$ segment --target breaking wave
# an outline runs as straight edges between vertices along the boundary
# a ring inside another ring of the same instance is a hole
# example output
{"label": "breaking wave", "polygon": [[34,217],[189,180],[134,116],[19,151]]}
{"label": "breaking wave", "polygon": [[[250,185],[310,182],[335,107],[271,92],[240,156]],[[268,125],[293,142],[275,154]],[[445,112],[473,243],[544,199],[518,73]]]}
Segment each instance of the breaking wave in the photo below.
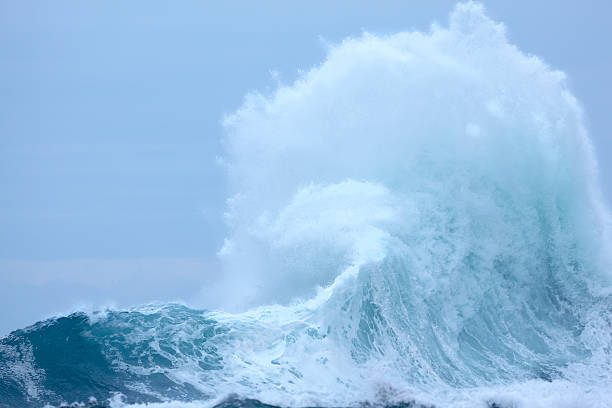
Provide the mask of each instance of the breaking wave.
{"label": "breaking wave", "polygon": [[158,406],[265,406],[344,406],[361,405],[467,407],[612,407],[612,315],[610,223],[600,195],[596,164],[579,105],[568,90],[564,75],[508,43],[503,25],[489,20],[479,4],[459,4],[451,14],[449,27],[384,36],[365,34],[332,47],[325,62],[271,95],[250,94],[238,111],[226,118],[225,158],[231,194],[226,215],[230,233],[220,254],[225,266],[223,283],[203,293],[216,310],[197,311],[177,304],[152,305],[126,310],[71,315],[43,322],[0,339],[0,406],[86,401],[90,395],[114,405],[154,403]]}

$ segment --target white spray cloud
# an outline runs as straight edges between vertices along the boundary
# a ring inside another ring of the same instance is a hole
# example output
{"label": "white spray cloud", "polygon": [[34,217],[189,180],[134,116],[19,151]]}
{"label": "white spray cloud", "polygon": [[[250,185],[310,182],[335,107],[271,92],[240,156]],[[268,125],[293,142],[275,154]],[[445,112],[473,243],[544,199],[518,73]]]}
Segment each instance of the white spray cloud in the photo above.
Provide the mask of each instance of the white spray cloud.
{"label": "white spray cloud", "polygon": [[[584,129],[580,106],[568,90],[564,73],[552,70],[537,57],[526,55],[507,41],[504,25],[489,20],[478,3],[461,3],[451,15],[449,28],[432,27],[430,33],[404,32],[383,37],[366,33],[330,47],[326,61],[305,73],[290,86],[280,86],[273,95],[249,94],[241,108],[226,118],[225,159],[232,196],[226,216],[231,233],[221,254],[226,261],[227,275],[234,294],[228,306],[236,306],[237,299],[244,299],[246,305],[289,300],[295,296],[310,296],[318,285],[326,285],[346,266],[359,261],[363,251],[375,251],[388,236],[413,232],[414,219],[424,215],[424,205],[433,205],[465,195],[464,212],[477,211],[478,204],[469,204],[467,191],[476,192],[493,200],[495,191],[504,191],[515,205],[541,205],[565,211],[574,235],[583,234],[591,255],[602,258],[605,229],[591,144]],[[376,229],[382,232],[370,241],[359,238]],[[494,216],[483,209],[482,216]],[[394,224],[394,233],[385,224]]]}

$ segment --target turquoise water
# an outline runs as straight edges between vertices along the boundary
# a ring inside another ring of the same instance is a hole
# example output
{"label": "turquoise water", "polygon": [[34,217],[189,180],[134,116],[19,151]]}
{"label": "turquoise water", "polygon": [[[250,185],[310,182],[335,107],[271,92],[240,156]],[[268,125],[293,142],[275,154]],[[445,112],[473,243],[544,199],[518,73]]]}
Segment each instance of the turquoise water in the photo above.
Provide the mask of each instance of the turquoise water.
{"label": "turquoise water", "polygon": [[508,43],[504,26],[489,19],[480,6],[468,2],[454,9],[448,27],[383,36],[366,34],[331,47],[326,61],[270,95],[249,94],[241,108],[225,119],[225,155],[219,161],[227,170],[230,195],[227,212],[228,236],[219,255],[225,265],[219,283],[202,291],[209,310],[195,310],[180,304],[157,304],[55,318],[15,332],[0,340],[0,406],[37,406],[90,399],[114,406],[186,407],[271,404],[281,406],[423,405],[445,407],[612,407],[612,314],[610,220],[600,194],[596,164],[580,106],[567,88],[565,76]]}

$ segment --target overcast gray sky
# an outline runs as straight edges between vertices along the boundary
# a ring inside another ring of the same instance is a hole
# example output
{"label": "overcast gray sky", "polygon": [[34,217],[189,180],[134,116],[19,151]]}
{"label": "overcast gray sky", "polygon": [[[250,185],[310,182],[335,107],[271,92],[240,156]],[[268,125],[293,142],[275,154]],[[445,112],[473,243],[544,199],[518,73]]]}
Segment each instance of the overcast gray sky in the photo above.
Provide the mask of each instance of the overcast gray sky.
{"label": "overcast gray sky", "polygon": [[[200,287],[214,280],[217,269],[215,254],[223,242],[224,177],[214,158],[220,155],[221,117],[237,108],[248,90],[272,91],[278,81],[288,83],[295,79],[299,70],[306,70],[324,60],[326,45],[365,31],[384,33],[415,29],[426,30],[434,20],[444,25],[455,1],[295,1],[160,1],[148,0],[83,2],[75,0],[63,1],[0,0],[0,257],[0,335],[44,317],[79,307],[121,306],[155,300],[194,299]],[[612,122],[608,99],[612,89],[611,4],[606,1],[483,1],[491,17],[506,24],[511,40],[525,52],[538,55],[550,65],[567,73],[572,90],[586,108],[589,131],[597,149],[603,186],[609,202],[612,198]]]}

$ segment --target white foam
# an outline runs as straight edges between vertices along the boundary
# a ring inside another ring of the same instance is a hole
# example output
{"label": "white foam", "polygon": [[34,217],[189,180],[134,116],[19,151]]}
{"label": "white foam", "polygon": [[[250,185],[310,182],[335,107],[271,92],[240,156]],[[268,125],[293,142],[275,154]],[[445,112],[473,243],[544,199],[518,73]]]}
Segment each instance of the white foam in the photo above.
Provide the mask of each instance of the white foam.
{"label": "white foam", "polygon": [[[331,47],[326,60],[289,86],[280,86],[272,96],[249,94],[241,108],[226,118],[225,158],[232,193],[226,217],[231,232],[220,254],[226,264],[226,286],[208,294],[227,310],[246,311],[240,314],[217,313],[212,315],[236,331],[221,350],[225,366],[219,382],[266,401],[300,404],[339,404],[376,399],[381,389],[409,390],[408,394],[456,405],[486,402],[485,394],[497,395],[511,406],[573,406],[580,401],[600,407],[607,395],[600,372],[610,373],[609,329],[610,220],[601,200],[596,165],[579,104],[568,89],[564,73],[550,69],[541,59],[525,54],[507,41],[504,26],[489,19],[480,5],[470,2],[459,4],[451,14],[449,28],[433,27],[429,33],[405,32],[387,36],[364,34]],[[534,377],[567,379],[530,382]],[[323,335],[314,339],[306,335],[310,329]],[[561,390],[568,393],[565,399],[552,396]]]}

